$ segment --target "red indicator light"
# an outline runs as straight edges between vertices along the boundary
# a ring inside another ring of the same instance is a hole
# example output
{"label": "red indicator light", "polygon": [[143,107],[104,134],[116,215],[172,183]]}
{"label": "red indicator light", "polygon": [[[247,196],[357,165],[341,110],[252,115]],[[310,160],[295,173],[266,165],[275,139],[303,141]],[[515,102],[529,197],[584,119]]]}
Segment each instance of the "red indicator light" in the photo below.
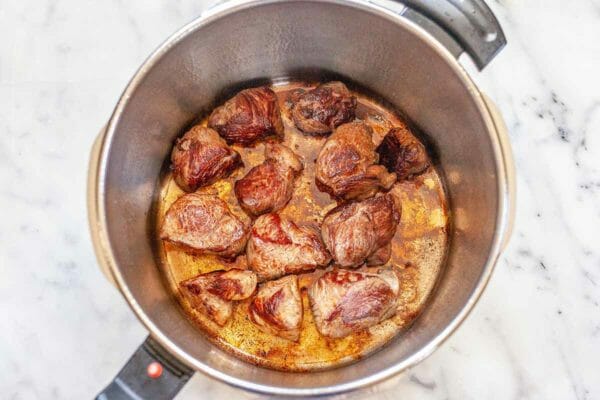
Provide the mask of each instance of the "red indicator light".
{"label": "red indicator light", "polygon": [[154,379],[158,378],[162,375],[163,369],[162,365],[158,362],[153,362],[148,365],[147,370],[147,374],[150,378]]}

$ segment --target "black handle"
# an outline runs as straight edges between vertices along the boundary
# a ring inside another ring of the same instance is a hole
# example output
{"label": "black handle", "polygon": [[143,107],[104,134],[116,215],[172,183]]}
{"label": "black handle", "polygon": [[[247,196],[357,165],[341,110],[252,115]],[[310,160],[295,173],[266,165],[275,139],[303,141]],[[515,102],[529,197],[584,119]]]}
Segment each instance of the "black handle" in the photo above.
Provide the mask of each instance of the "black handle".
{"label": "black handle", "polygon": [[115,378],[101,393],[97,395],[96,400],[142,400],[146,399],[159,400],[172,400],[193,374],[193,370],[180,362],[171,355],[151,337],[147,337],[144,342],[135,352]]}
{"label": "black handle", "polygon": [[423,15],[437,24],[458,43],[461,48],[468,53],[477,66],[481,70],[491,61],[506,44],[506,38],[498,21],[484,0],[396,0],[406,5],[410,10],[402,14],[418,23],[418,18],[411,17],[411,9]]}

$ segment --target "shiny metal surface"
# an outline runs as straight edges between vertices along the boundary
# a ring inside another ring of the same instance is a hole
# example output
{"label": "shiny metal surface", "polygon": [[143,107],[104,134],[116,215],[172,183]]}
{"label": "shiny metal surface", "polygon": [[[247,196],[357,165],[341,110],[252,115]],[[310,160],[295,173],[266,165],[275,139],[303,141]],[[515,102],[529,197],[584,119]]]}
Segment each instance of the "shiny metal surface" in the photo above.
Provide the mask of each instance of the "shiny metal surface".
{"label": "shiny metal surface", "polygon": [[[123,295],[154,338],[184,362],[213,377],[249,390],[290,395],[314,395],[347,391],[380,381],[422,360],[441,344],[469,313],[485,287],[509,231],[512,165],[506,140],[502,139],[501,122],[495,120],[483,97],[451,54],[423,30],[405,18],[371,4],[356,0],[234,2],[216,8],[176,33],[145,62],[124,92],[109,123],[99,149],[97,166],[91,169],[90,221],[98,256],[109,269]],[[334,72],[365,87],[400,109],[426,133],[440,168],[444,172],[452,210],[453,228],[446,269],[431,302],[409,331],[395,338],[384,350],[348,367],[314,373],[284,373],[255,367],[215,348],[188,322],[167,290],[156,264],[151,237],[153,222],[150,211],[156,198],[157,177],[174,139],[186,124],[243,85],[284,77],[329,76]]]}
{"label": "shiny metal surface", "polygon": [[455,39],[459,44],[470,56],[481,71],[498,53],[506,44],[506,40],[502,28],[487,4],[482,0],[400,0],[403,4],[423,14],[439,25]]}

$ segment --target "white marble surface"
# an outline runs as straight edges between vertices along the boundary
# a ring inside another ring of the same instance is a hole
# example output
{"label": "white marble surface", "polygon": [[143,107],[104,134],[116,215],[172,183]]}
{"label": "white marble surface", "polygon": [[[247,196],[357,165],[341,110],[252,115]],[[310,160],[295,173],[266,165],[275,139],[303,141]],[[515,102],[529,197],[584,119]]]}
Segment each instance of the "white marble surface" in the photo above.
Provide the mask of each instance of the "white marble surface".
{"label": "white marble surface", "polygon": [[[99,273],[88,235],[85,206],[85,185],[88,151],[97,132],[108,117],[120,93],[139,64],[166,36],[201,12],[206,1],[66,1],[0,0],[0,351],[0,397],[11,399],[90,399],[115,373],[147,334],[118,293]],[[600,0],[495,0],[492,5],[507,32],[509,45],[484,73],[473,72],[476,81],[496,100],[507,121],[515,153],[518,175],[518,209],[514,236],[478,306],[457,333],[425,362],[374,390],[354,394],[355,398],[488,399],[600,399],[600,15]],[[197,374],[177,398],[258,398]]]}

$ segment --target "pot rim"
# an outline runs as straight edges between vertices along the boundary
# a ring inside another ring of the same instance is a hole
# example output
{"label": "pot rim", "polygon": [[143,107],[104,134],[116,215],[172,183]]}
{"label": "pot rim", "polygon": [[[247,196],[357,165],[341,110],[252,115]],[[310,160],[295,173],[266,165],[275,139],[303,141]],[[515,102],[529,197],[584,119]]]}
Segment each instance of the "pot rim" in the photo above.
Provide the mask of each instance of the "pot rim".
{"label": "pot rim", "polygon": [[[487,284],[502,250],[502,244],[510,225],[509,199],[514,195],[508,181],[509,170],[512,166],[506,151],[502,149],[498,129],[482,94],[465,70],[449,51],[425,30],[406,18],[382,6],[363,0],[230,0],[212,8],[181,28],[164,41],[142,64],[132,78],[118,101],[101,140],[96,170],[91,172],[91,206],[95,211],[91,225],[92,230],[97,230],[92,237],[101,263],[106,264],[118,288],[138,318],[154,338],[172,354],[191,367],[213,378],[243,389],[273,395],[300,396],[328,395],[351,391],[383,381],[421,362],[443,343],[460,326],[479,299]],[[108,232],[108,223],[105,206],[105,193],[106,175],[111,146],[120,117],[132,94],[143,81],[146,75],[169,50],[192,32],[216,20],[248,8],[287,1],[292,2],[322,2],[353,7],[399,24],[428,43],[431,47],[451,68],[466,86],[482,116],[491,140],[497,172],[498,199],[498,213],[496,217],[496,226],[488,257],[477,285],[460,311],[451,322],[423,347],[401,362],[370,375],[346,383],[309,388],[293,388],[271,385],[265,385],[238,378],[211,367],[198,360],[179,347],[164,333],[159,329],[136,301],[116,264]]]}

